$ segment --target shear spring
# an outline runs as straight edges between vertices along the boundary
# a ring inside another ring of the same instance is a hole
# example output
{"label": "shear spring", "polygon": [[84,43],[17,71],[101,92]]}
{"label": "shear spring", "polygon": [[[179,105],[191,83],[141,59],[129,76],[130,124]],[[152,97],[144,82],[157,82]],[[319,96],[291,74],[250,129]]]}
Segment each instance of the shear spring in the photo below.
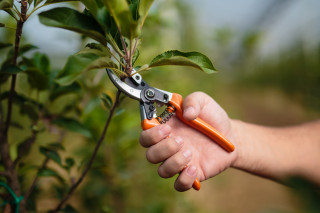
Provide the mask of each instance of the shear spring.
{"label": "shear spring", "polygon": [[176,109],[173,106],[169,105],[162,114],[155,118],[159,121],[160,124],[163,124],[167,122],[174,114]]}

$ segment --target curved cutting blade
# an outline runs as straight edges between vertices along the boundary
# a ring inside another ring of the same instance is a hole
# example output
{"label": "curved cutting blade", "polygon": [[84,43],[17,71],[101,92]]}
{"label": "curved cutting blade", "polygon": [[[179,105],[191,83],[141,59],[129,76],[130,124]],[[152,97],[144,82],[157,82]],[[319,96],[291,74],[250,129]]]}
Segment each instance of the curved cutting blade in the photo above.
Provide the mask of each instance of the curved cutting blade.
{"label": "curved cutting blade", "polygon": [[108,69],[107,68],[107,72],[108,74],[110,79],[117,88],[125,94],[131,98],[135,99],[140,101],[141,99],[141,90],[128,85],[128,84],[122,81],[114,74],[112,70]]}

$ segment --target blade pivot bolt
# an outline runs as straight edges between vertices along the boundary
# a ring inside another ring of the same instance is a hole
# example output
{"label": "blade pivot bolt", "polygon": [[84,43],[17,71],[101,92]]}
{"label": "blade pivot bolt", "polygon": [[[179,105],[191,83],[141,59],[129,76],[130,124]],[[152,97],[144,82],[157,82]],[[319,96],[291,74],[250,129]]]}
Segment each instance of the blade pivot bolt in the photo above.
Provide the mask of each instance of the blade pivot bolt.
{"label": "blade pivot bolt", "polygon": [[154,90],[150,89],[149,88],[146,92],[146,96],[149,98],[153,98],[155,95],[155,94]]}

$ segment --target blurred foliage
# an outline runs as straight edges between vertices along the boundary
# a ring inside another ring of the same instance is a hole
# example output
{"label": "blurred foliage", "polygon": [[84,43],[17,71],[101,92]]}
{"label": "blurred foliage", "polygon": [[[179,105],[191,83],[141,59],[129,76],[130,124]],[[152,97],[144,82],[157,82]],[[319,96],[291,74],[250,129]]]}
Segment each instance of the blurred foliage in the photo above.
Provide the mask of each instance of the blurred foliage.
{"label": "blurred foliage", "polygon": [[320,187],[311,182],[302,178],[297,176],[298,177],[292,177],[287,180],[286,183],[293,188],[294,194],[302,201],[301,203],[304,209],[305,209],[310,213],[314,213],[319,212],[320,206]]}
{"label": "blurred foliage", "polygon": [[[7,112],[6,106],[9,98],[10,79],[12,74],[18,74],[13,106],[12,127],[9,132],[10,138],[10,153],[13,159],[17,158],[22,160],[18,164],[18,171],[22,192],[27,192],[35,177],[39,179],[33,189],[26,204],[28,212],[43,212],[54,208],[58,201],[65,196],[71,186],[78,178],[88,163],[105,124],[110,108],[114,102],[116,89],[110,82],[104,70],[94,70],[78,75],[86,66],[96,58],[92,57],[91,53],[102,55],[108,52],[96,44],[90,43],[87,52],[70,57],[64,66],[57,69],[51,69],[54,62],[37,47],[22,39],[17,66],[11,66],[14,51],[12,43],[13,34],[2,36],[1,45],[0,97],[1,103],[1,120]],[[109,129],[105,140],[94,163],[90,173],[69,204],[64,207],[63,212],[169,212],[173,209],[177,212],[190,212],[194,207],[176,193],[172,186],[173,182],[159,178],[155,167],[146,162],[144,151],[139,145],[138,141],[140,126],[139,112],[137,102],[121,97],[121,105],[117,110]],[[64,19],[60,17],[55,17],[56,13],[42,13],[42,21],[49,25],[51,19],[57,19],[58,27],[67,28],[76,31],[80,29],[93,28],[97,26],[93,18],[89,20],[83,18],[90,15],[87,10],[81,13],[65,8],[57,12],[72,13],[72,17],[79,17],[87,22],[71,22],[77,19]],[[161,7],[177,8],[173,2],[167,4],[163,3],[153,11],[151,21],[146,20],[147,29],[144,38],[148,45],[154,36],[148,33],[157,21],[163,22],[161,15]],[[101,35],[92,32],[85,35],[104,42]],[[214,68],[208,58],[204,58],[204,68]],[[70,78],[64,81],[58,81],[67,71]],[[114,33],[105,30],[102,25],[101,33]],[[34,4],[34,8],[40,5],[39,1]],[[95,13],[97,20],[101,21],[99,15]],[[44,0],[44,5],[52,2]],[[140,13],[142,19],[147,14]],[[181,53],[186,59],[190,56]],[[106,67],[98,65],[92,68]],[[181,207],[176,203],[185,203]],[[192,58],[192,65],[197,66]],[[151,53],[144,50],[143,54]],[[175,13],[180,9],[174,9]],[[152,45],[152,51],[156,50]],[[159,54],[158,51],[151,54]],[[31,147],[35,137],[35,142]]]}
{"label": "blurred foliage", "polygon": [[302,42],[297,42],[290,49],[280,52],[279,57],[267,60],[264,60],[255,67],[251,71],[246,73],[240,78],[244,86],[256,88],[277,88],[287,94],[291,98],[296,100],[309,109],[320,111],[320,45],[311,50],[304,50]]}

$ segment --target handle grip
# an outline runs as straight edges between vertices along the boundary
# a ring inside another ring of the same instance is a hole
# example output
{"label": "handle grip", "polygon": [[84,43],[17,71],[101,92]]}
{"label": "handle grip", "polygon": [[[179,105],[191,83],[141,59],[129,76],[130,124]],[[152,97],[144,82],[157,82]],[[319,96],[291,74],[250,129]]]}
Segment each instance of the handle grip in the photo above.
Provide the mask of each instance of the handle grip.
{"label": "handle grip", "polygon": [[177,117],[186,124],[190,126],[209,137],[211,139],[218,144],[224,149],[228,152],[230,152],[234,151],[235,147],[231,142],[218,131],[209,124],[199,118],[193,119],[195,120],[188,121],[183,118],[183,113],[181,108],[183,99],[181,95],[174,92],[171,99],[172,100],[168,103],[175,107]]}
{"label": "handle grip", "polygon": [[[159,121],[155,118],[150,119],[152,120],[144,119],[141,123],[142,129],[145,130],[149,129],[155,126],[160,125]],[[192,186],[195,190],[199,191],[200,189],[200,181],[196,178]],[[187,166],[186,164],[186,166],[185,169]]]}

